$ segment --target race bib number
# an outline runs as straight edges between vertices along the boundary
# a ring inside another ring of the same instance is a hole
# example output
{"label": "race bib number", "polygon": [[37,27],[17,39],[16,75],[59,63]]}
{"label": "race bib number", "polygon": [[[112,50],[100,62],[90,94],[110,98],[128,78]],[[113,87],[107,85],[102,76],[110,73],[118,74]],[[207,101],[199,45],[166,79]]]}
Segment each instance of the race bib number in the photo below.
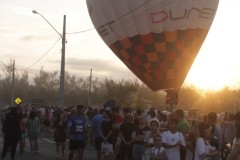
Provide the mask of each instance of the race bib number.
{"label": "race bib number", "polygon": [[81,125],[76,125],[76,132],[83,132],[83,126]]}

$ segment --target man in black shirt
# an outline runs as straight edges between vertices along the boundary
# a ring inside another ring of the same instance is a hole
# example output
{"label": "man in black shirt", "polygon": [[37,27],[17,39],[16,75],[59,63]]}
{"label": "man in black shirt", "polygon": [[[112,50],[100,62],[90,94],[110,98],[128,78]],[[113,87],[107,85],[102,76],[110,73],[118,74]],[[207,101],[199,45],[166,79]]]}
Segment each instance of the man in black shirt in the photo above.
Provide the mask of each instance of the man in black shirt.
{"label": "man in black shirt", "polygon": [[6,118],[4,122],[3,123],[2,131],[4,135],[4,144],[2,153],[1,158],[1,160],[3,160],[6,155],[9,148],[10,146],[11,148],[11,160],[14,160],[15,155],[16,151],[16,148],[19,140],[21,136],[20,117],[21,119],[20,115],[17,110],[19,108],[15,107],[13,107],[9,110],[11,111],[6,115]]}
{"label": "man in black shirt", "polygon": [[117,157],[118,160],[124,160],[127,156],[127,160],[132,160],[132,142],[131,138],[134,126],[133,121],[134,118],[132,114],[128,113],[126,116],[126,122],[125,122],[122,124],[121,124],[119,132],[119,136],[121,140],[121,143],[119,155]]}

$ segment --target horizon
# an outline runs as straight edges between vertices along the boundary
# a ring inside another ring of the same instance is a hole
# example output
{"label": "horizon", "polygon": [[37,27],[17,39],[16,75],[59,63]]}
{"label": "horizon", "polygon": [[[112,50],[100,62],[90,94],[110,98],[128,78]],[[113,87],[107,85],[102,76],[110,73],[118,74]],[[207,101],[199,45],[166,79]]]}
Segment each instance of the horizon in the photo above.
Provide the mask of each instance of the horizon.
{"label": "horizon", "polygon": [[[43,18],[38,15],[32,13],[32,9],[41,13],[61,34],[62,30],[63,15],[67,15],[67,26],[66,63],[66,71],[79,77],[84,77],[89,76],[91,67],[93,70],[93,74],[97,77],[102,78],[123,79],[121,78],[132,77],[129,79],[135,79],[137,78],[111,51],[102,40],[94,28],[90,19],[85,1],[75,1],[67,2],[54,0],[50,2],[44,2],[37,0],[34,3],[30,0],[23,1],[19,0],[8,1],[4,0],[0,2],[0,16],[1,20],[0,30],[1,34],[0,39],[1,46],[0,61],[5,64],[9,63],[10,59],[15,59],[17,69],[23,70],[27,69],[31,73],[38,74],[42,66],[49,72],[56,71],[60,72],[61,46],[61,41],[58,36],[50,26],[45,22]],[[211,28],[185,80],[183,85],[193,85],[199,88],[210,90],[218,90],[225,87],[236,88],[240,88],[240,69],[238,49],[238,41],[240,34],[240,22],[236,21],[234,15],[239,15],[240,2],[233,0],[223,1],[219,1],[219,6]],[[0,62],[0,67],[3,68],[5,66]],[[33,78],[33,74],[29,74],[29,78]],[[48,51],[53,46],[49,53]]]}

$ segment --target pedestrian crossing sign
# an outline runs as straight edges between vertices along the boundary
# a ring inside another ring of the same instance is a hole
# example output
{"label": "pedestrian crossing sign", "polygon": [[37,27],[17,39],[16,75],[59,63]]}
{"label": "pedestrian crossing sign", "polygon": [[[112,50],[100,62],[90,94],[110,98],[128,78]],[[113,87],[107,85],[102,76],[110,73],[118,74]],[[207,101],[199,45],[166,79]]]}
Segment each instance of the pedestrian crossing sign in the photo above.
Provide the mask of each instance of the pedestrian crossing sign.
{"label": "pedestrian crossing sign", "polygon": [[16,98],[15,101],[16,104],[20,104],[22,102],[20,98]]}

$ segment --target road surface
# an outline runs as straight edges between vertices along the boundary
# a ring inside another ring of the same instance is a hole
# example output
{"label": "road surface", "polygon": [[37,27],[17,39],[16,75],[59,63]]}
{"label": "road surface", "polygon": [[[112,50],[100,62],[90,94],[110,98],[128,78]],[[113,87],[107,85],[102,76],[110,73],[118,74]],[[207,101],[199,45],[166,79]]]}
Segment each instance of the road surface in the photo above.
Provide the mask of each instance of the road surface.
{"label": "road surface", "polygon": [[[56,156],[55,143],[53,140],[52,136],[48,135],[49,136],[40,136],[39,141],[39,152],[37,153],[31,153],[30,150],[30,146],[28,138],[26,141],[26,151],[22,154],[20,154],[19,149],[19,144],[17,147],[17,151],[16,155],[15,160],[55,160],[57,155]],[[96,160],[96,152],[93,145],[89,144],[88,144],[85,151],[84,156],[84,160]],[[65,151],[66,157],[63,159],[68,160],[68,152],[69,154],[68,145],[68,141],[66,144],[66,149]],[[2,154],[3,143],[3,139],[4,138],[0,137],[0,151]],[[7,155],[4,160],[11,160],[10,156],[10,152],[8,152]]]}

